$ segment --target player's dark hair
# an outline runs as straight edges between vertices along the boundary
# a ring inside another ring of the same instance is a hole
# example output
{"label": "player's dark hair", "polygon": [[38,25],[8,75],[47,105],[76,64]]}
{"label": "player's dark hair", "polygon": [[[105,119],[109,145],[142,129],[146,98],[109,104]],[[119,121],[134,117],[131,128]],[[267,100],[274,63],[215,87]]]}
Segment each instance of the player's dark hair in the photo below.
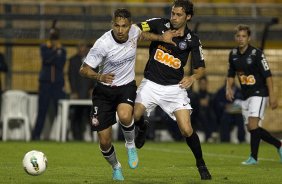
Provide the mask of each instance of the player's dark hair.
{"label": "player's dark hair", "polygon": [[234,33],[237,33],[239,31],[246,31],[249,37],[250,35],[251,37],[251,30],[249,26],[244,24],[240,24],[236,26],[235,30],[236,32]]}
{"label": "player's dark hair", "polygon": [[117,18],[118,17],[128,19],[130,22],[132,18],[131,15],[130,11],[124,8],[120,8],[115,10],[113,19]]}
{"label": "player's dark hair", "polygon": [[188,0],[174,0],[173,5],[175,7],[181,7],[186,11],[184,12],[188,15],[191,15],[191,18],[194,14],[194,7],[192,2]]}

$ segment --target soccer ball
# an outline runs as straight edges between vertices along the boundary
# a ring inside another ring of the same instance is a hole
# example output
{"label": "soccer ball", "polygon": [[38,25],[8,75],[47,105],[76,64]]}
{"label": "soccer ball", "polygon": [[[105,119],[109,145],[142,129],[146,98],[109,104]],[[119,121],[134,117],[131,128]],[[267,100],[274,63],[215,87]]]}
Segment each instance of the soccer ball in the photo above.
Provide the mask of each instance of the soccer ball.
{"label": "soccer ball", "polygon": [[42,174],[46,169],[47,167],[47,158],[43,152],[35,150],[33,150],[26,153],[23,159],[23,167],[27,174],[28,173],[30,175],[34,175],[34,176]]}

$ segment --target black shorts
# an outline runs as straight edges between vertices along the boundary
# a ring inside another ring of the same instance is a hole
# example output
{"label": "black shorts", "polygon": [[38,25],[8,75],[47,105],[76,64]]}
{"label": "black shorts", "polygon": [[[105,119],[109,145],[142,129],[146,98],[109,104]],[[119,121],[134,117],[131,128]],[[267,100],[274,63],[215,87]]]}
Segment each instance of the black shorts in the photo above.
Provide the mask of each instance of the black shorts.
{"label": "black shorts", "polygon": [[105,129],[111,126],[116,123],[116,119],[115,114],[116,114],[117,106],[122,103],[126,103],[131,105],[133,107],[136,96],[136,92],[137,88],[135,80],[125,85],[116,87],[107,86],[100,83],[97,83],[97,84],[93,90],[92,100],[93,104],[92,109],[90,116],[90,123],[92,131],[100,131]]}

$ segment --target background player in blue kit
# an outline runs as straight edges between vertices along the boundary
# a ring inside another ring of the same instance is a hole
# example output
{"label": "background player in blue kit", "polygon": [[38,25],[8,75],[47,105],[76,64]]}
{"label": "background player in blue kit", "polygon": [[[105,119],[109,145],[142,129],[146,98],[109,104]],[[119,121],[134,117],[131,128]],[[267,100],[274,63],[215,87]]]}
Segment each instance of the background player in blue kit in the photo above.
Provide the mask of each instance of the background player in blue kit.
{"label": "background player in blue kit", "polygon": [[[154,18],[138,24],[142,30],[158,34],[170,29],[179,31],[183,35],[172,39],[178,45],[173,45],[158,41],[151,42],[149,50],[149,58],[144,73],[144,77],[137,91],[137,95],[134,108],[134,117],[135,123],[139,128],[135,142],[137,148],[140,148],[144,145],[146,137],[147,125],[144,121],[143,115],[146,109],[148,116],[157,105],[161,108],[172,118],[177,121],[178,126],[188,145],[192,151],[196,160],[196,164],[202,180],[208,180],[212,178],[207,168],[203,158],[202,151],[198,135],[196,134],[191,125],[190,114],[192,109],[186,89],[190,87],[193,83],[204,75],[205,71],[205,64],[202,51],[202,46],[198,37],[187,26],[187,22],[190,21],[194,13],[192,2],[185,0],[175,0],[172,7],[170,20],[163,18]],[[184,75],[184,67],[187,63],[190,52],[193,60],[193,64],[194,74],[190,76]]]}
{"label": "background player in blue kit", "polygon": [[[129,167],[135,169],[138,165],[138,157],[134,142],[135,134],[135,128],[133,120],[133,107],[136,94],[135,69],[134,71],[137,45],[137,40],[164,40],[167,38],[167,42],[173,43],[171,39],[173,35],[177,36],[178,33],[172,31],[168,34],[159,35],[153,34],[143,33],[138,26],[132,25],[131,14],[127,9],[118,9],[114,12],[114,16],[112,22],[112,30],[108,31],[97,40],[89,52],[80,69],[80,74],[85,77],[99,81],[94,89],[92,98],[93,104],[91,115],[91,122],[92,130],[98,132],[99,143],[101,151],[105,159],[109,162],[113,169],[113,180],[125,180],[122,174],[121,165],[117,159],[114,147],[112,144],[112,126],[117,121],[120,123],[126,143],[125,145],[127,149]],[[99,73],[95,72],[94,69],[99,66]],[[171,36],[171,37],[166,37],[166,35]]]}
{"label": "background player in blue kit", "polygon": [[271,108],[276,109],[278,105],[277,100],[274,94],[273,87],[272,75],[268,64],[263,52],[261,50],[254,47],[249,44],[251,37],[251,31],[249,26],[240,24],[236,28],[235,40],[239,46],[231,50],[229,57],[229,63],[228,76],[226,84],[226,98],[231,102],[234,98],[234,94],[232,88],[233,87],[235,74],[238,77],[244,100],[242,103],[242,113],[249,132],[251,136],[250,144],[251,148],[251,156],[245,161],[241,163],[245,165],[250,165],[257,164],[259,144],[261,139],[270,144],[276,147],[282,163],[282,151],[281,142],[275,138],[265,129],[259,126],[259,122],[263,119],[266,105],[268,101]]}

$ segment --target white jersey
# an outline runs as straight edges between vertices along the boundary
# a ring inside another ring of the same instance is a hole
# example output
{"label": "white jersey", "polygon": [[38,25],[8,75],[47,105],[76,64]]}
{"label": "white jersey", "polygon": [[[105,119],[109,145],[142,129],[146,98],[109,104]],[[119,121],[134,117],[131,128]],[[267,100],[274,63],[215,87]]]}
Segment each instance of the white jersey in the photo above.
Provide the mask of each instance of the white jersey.
{"label": "white jersey", "polygon": [[[99,74],[107,74],[111,73],[115,74],[115,78],[111,86],[119,86],[127,84],[135,79],[135,63],[136,57],[137,41],[141,32],[140,28],[135,25],[132,25],[129,32],[129,36],[128,40],[124,43],[117,43],[114,39],[112,35],[112,30],[107,32],[98,39],[90,50],[84,62],[91,67],[95,68],[99,66]],[[102,84],[109,85],[104,83]]]}

